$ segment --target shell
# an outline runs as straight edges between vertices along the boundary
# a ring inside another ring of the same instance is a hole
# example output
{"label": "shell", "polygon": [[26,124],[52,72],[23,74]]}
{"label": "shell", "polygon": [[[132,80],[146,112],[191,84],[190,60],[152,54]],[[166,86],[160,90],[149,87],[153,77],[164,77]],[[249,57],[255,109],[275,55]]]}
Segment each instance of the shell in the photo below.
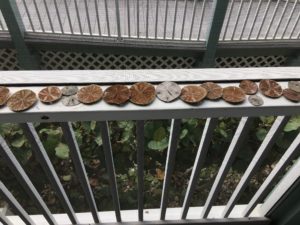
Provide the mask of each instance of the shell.
{"label": "shell", "polygon": [[246,93],[244,94],[251,95],[256,94],[258,90],[258,87],[256,83],[252,81],[248,80],[243,80],[242,82],[241,80],[239,87]]}
{"label": "shell", "polygon": [[245,99],[245,94],[243,90],[241,88],[233,86],[230,86],[223,89],[223,96],[222,96],[224,100],[230,103],[240,103],[244,101]]}
{"label": "shell", "polygon": [[283,91],[281,87],[276,81],[272,80],[261,80],[259,86],[260,91],[266,96],[269,97],[273,98],[277,98],[283,95]]}
{"label": "shell", "polygon": [[201,83],[201,87],[205,88],[207,90],[207,94],[206,98],[212,100],[216,100],[221,98],[223,94],[223,88],[219,85],[215,83],[211,82],[207,82],[202,84]]}
{"label": "shell", "polygon": [[103,98],[106,103],[120,105],[125,103],[129,100],[130,96],[130,91],[128,87],[124,85],[113,85],[105,90]]}
{"label": "shell", "polygon": [[131,102],[140,105],[147,105],[151,103],[155,100],[155,89],[153,85],[149,83],[145,82],[139,82],[141,83],[137,83],[131,86],[130,91],[131,96],[130,99]]}
{"label": "shell", "polygon": [[181,93],[181,89],[179,85],[174,82],[167,81],[158,85],[156,89],[156,94],[159,99],[165,102],[169,102],[173,101],[179,97]]}
{"label": "shell", "polygon": [[76,95],[72,95],[70,96],[66,96],[62,97],[62,101],[61,101],[63,105],[68,106],[75,106],[81,103],[79,102]]}
{"label": "shell", "polygon": [[3,106],[7,101],[9,97],[9,94],[10,92],[8,88],[3,86],[0,86],[0,106]]}
{"label": "shell", "polygon": [[61,91],[58,87],[53,86],[49,86],[43,89],[39,92],[38,96],[41,102],[48,103],[52,103],[59,100],[62,96],[62,92]]}
{"label": "shell", "polygon": [[63,95],[65,96],[69,96],[77,94],[78,90],[78,87],[76,86],[66,86],[61,90]]}
{"label": "shell", "polygon": [[37,98],[35,93],[32,91],[28,89],[24,89],[19,91],[18,91],[11,96],[8,100],[7,102],[7,106],[13,111],[17,112],[26,110],[30,108],[37,102]]}
{"label": "shell", "polygon": [[284,89],[283,92],[283,96],[287,99],[294,102],[300,102],[300,92],[297,92],[291,89]]}
{"label": "shell", "polygon": [[207,95],[207,91],[205,88],[198,86],[193,85],[189,85],[187,86],[186,86],[182,89],[180,98],[184,101],[188,103],[194,104],[197,103],[201,102],[206,96]]}
{"label": "shell", "polygon": [[299,93],[300,93],[300,81],[289,81],[288,84],[289,89],[290,89]]}
{"label": "shell", "polygon": [[100,86],[92,84],[92,85],[87,86],[80,89],[77,94],[77,97],[80,102],[86,104],[90,104],[94,103],[98,101],[102,98],[103,92]]}
{"label": "shell", "polygon": [[260,96],[256,95],[251,95],[248,97],[248,101],[253,105],[256,106],[260,106],[264,104],[264,102],[262,98]]}

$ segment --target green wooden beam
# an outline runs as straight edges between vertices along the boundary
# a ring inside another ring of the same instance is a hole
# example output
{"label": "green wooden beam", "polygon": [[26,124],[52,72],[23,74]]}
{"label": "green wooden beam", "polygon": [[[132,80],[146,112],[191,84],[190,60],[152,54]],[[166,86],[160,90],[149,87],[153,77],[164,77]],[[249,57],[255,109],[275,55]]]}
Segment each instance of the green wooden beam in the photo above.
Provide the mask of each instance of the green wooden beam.
{"label": "green wooden beam", "polygon": [[295,52],[297,53],[291,55],[288,59],[287,66],[300,66],[300,54],[298,52],[300,51]]}
{"label": "green wooden beam", "polygon": [[24,38],[25,28],[19,11],[15,0],[0,0],[0,7],[1,11],[6,23],[11,36],[11,38],[15,47],[17,51],[17,56],[21,69],[28,70],[32,70],[39,69],[39,60],[36,54],[29,49],[24,40]]}
{"label": "green wooden beam", "polygon": [[200,59],[198,59],[195,64],[195,67],[202,67],[206,68],[215,67],[215,57],[219,40],[220,33],[222,29],[223,24],[226,13],[229,0],[214,0],[212,8],[213,8],[213,14],[212,19],[211,21],[206,43],[206,50],[202,59],[202,63]]}

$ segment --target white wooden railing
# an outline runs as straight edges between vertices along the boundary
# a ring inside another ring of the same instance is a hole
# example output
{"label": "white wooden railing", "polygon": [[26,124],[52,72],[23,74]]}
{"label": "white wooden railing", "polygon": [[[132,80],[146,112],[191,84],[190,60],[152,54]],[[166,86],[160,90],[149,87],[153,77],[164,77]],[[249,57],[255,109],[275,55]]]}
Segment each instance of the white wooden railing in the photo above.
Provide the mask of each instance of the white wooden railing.
{"label": "white wooden railing", "polygon": [[[300,114],[300,103],[291,102],[284,98],[274,99],[267,98],[258,93],[264,100],[264,105],[256,108],[246,101],[239,105],[234,105],[221,101],[205,101],[201,104],[196,106],[189,105],[179,100],[171,103],[164,103],[156,99],[150,106],[139,106],[129,103],[122,107],[113,106],[101,101],[92,105],[79,105],[72,107],[66,107],[61,102],[51,105],[46,105],[39,102],[32,108],[22,113],[13,113],[6,107],[0,108],[0,123],[9,122],[20,123],[36,157],[46,174],[67,214],[53,215],[39,194],[24,170],[12,152],[4,139],[0,136],[0,154],[14,175],[35,204],[40,208],[42,215],[33,215],[29,216],[6,187],[0,182],[1,193],[10,205],[17,212],[18,216],[8,216],[2,213],[0,216],[2,223],[23,224],[22,220],[27,224],[86,224],[102,222],[112,223],[119,222],[140,222],[140,224],[151,224],[230,223],[234,222],[260,224],[267,224],[271,222],[265,217],[297,179],[300,177],[299,159],[292,167],[273,190],[275,178],[283,172],[291,161],[295,159],[300,149],[300,134],[298,134],[256,193],[247,205],[238,205],[237,201],[252,177],[268,154],[291,115]],[[240,80],[249,79],[256,81],[267,78],[277,80],[285,89],[288,80],[300,80],[300,68],[284,68],[226,69],[157,70],[113,71],[18,71],[0,72],[0,84],[8,87],[13,92],[25,87],[37,92],[46,85],[53,84],[60,86],[75,84],[79,86],[94,83],[101,85],[104,89],[109,85],[115,83],[123,83],[129,85],[136,82],[145,81],[155,84],[168,80],[176,81],[182,86],[188,83],[199,84],[205,81],[213,81],[218,83],[222,86],[237,85]],[[135,120],[137,131],[138,193],[137,192],[138,206],[137,210],[121,210],[119,202],[112,150],[107,122],[116,120]],[[78,145],[75,138],[71,121],[88,121],[95,120],[100,123],[103,146],[115,212],[104,212],[97,208],[89,183]],[[143,201],[144,127],[144,120],[172,119],[166,163],[161,202],[159,209],[144,209]],[[60,122],[66,143],[69,147],[75,170],[90,208],[90,212],[84,213],[75,213],[56,173],[36,132],[32,122]],[[168,208],[168,197],[180,130],[181,118],[207,118],[204,128],[182,208]],[[214,182],[204,207],[190,207],[192,195],[196,186],[200,170],[203,166],[207,152],[218,117],[241,117],[240,121]],[[273,115],[277,117],[238,184],[226,206],[215,206],[214,203],[234,159],[248,133],[254,117],[258,117],[264,115]]]}

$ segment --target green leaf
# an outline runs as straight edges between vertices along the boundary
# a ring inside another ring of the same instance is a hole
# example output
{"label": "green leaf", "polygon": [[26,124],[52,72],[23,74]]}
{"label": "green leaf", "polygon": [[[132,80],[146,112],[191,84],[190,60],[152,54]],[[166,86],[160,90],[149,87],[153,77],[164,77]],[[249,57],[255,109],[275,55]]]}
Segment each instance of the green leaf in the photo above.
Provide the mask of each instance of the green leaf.
{"label": "green leaf", "polygon": [[148,143],[148,148],[153,150],[157,150],[161,151],[168,147],[168,139],[166,138],[162,139],[161,141],[157,141],[153,140]]}
{"label": "green leaf", "polygon": [[300,115],[296,116],[295,116],[291,118],[287,124],[284,129],[285,132],[288,132],[296,130],[300,127]]}
{"label": "green leaf", "polygon": [[99,135],[97,138],[96,136],[95,142],[100,146],[103,144],[102,139]]}
{"label": "green leaf", "polygon": [[12,141],[11,145],[16,148],[20,148],[25,144],[26,140],[24,136],[22,136],[18,138],[13,141]]}
{"label": "green leaf", "polygon": [[133,121],[119,121],[118,123],[118,127],[123,129],[127,129],[131,130],[134,126],[134,125]]}
{"label": "green leaf", "polygon": [[219,129],[220,134],[224,137],[227,138],[228,136],[227,132],[224,130],[223,129]]}
{"label": "green leaf", "polygon": [[96,121],[91,121],[90,124],[90,128],[91,130],[95,130],[96,126]]}
{"label": "green leaf", "polygon": [[166,139],[166,132],[164,127],[160,127],[154,132],[153,137],[154,141],[158,141],[158,142],[164,139],[165,137]]}
{"label": "green leaf", "polygon": [[71,181],[72,177],[71,175],[66,175],[62,177],[63,181],[67,181],[65,182]]}
{"label": "green leaf", "polygon": [[275,116],[261,116],[260,119],[264,124],[272,124],[275,120]]}
{"label": "green leaf", "polygon": [[256,138],[257,136],[258,140],[263,141],[265,137],[267,134],[267,130],[263,128],[259,128],[256,132]]}
{"label": "green leaf", "polygon": [[57,147],[55,149],[55,154],[58,158],[63,159],[68,159],[69,157],[69,150],[68,146],[62,143],[59,143]]}
{"label": "green leaf", "polygon": [[180,137],[180,139],[182,139],[188,134],[188,130],[187,129],[183,129],[181,132]]}

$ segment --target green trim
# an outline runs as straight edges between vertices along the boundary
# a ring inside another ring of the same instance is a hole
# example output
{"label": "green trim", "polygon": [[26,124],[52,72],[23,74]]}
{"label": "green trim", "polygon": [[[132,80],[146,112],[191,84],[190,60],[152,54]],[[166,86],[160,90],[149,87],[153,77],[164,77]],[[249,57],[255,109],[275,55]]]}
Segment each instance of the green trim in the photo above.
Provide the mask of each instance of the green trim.
{"label": "green trim", "polygon": [[296,51],[294,55],[293,53],[288,59],[287,66],[300,66],[300,55],[298,50],[297,53]]}
{"label": "green trim", "polygon": [[36,55],[30,51],[24,40],[24,36],[25,28],[19,11],[16,3],[15,0],[0,0],[0,5],[2,14],[4,18],[10,33],[12,41],[17,51],[17,55],[19,63],[19,66],[23,69],[28,70],[35,69],[39,69],[39,61],[37,55]]}

